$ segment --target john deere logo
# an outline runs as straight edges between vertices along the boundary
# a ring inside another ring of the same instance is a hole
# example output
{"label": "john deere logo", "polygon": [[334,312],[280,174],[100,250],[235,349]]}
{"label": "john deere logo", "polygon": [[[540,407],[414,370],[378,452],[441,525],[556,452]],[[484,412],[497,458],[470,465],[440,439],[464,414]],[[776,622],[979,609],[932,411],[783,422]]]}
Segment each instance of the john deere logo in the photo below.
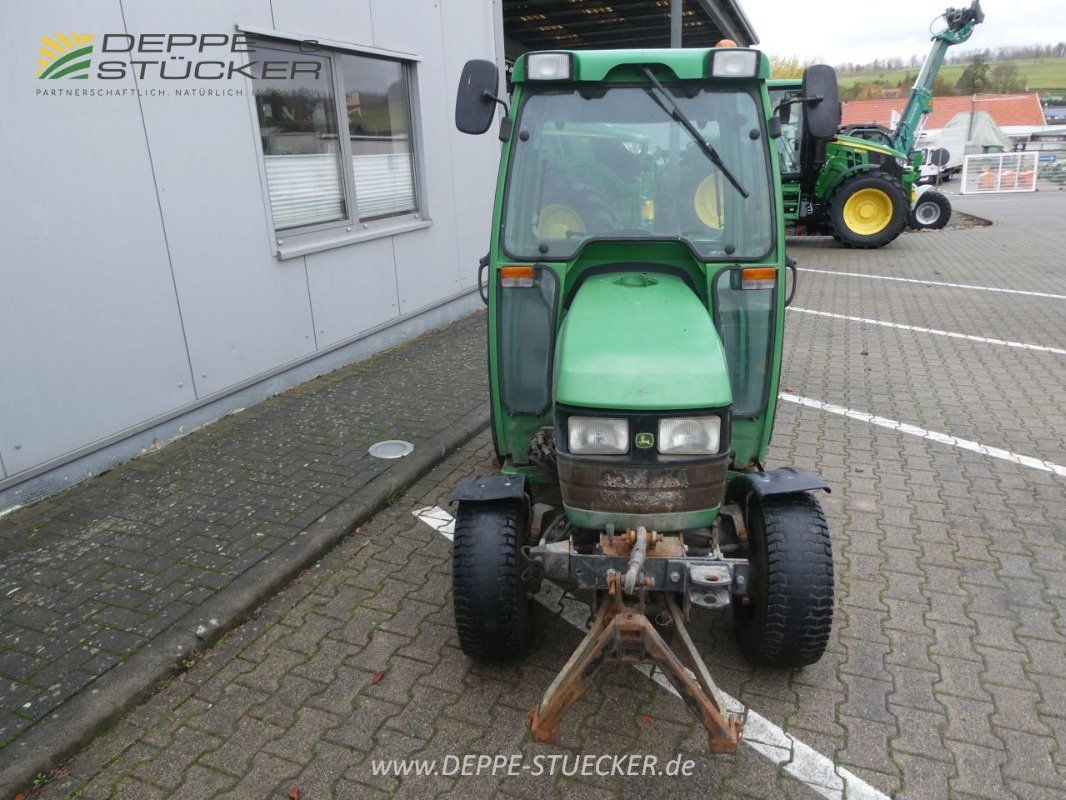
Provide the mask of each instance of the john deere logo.
{"label": "john deere logo", "polygon": [[37,75],[39,79],[88,79],[95,34],[71,34],[45,35],[41,37]]}
{"label": "john deere logo", "polygon": [[646,449],[653,447],[655,441],[654,434],[643,432],[637,434],[635,438],[635,444],[637,448]]}

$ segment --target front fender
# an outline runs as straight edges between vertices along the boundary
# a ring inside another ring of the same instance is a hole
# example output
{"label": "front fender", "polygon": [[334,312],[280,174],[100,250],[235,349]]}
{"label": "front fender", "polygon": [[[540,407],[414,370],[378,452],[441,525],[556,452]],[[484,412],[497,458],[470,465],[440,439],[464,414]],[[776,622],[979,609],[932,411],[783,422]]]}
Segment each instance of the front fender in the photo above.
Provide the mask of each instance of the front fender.
{"label": "front fender", "polygon": [[843,171],[834,173],[821,186],[815,187],[818,195],[827,197],[847,180],[856,175],[874,171],[881,169],[882,165],[873,163],[864,163],[849,168]]}
{"label": "front fender", "polygon": [[482,502],[499,500],[520,499],[526,494],[526,479],[524,475],[499,474],[490,476],[472,475],[462,480],[453,491],[450,498],[451,502],[462,501]]}
{"label": "front fender", "polygon": [[767,471],[752,473],[740,473],[731,481],[727,489],[727,498],[733,501],[741,500],[749,494],[754,493],[760,498],[768,496],[790,494],[806,491],[823,490],[831,493],[829,485],[814,472],[804,469],[792,467],[785,467]]}

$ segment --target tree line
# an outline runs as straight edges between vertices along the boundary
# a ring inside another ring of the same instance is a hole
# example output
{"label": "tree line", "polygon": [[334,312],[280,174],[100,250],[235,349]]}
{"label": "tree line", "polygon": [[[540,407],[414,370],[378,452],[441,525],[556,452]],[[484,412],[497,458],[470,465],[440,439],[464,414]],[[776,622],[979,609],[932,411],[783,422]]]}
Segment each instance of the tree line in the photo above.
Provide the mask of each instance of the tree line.
{"label": "tree line", "polygon": [[[1010,45],[993,48],[957,50],[950,50],[944,60],[944,64],[967,64],[977,57],[987,62],[1066,57],[1066,41],[1053,44]],[[845,75],[878,72],[895,71],[905,69],[919,69],[924,60],[925,55],[912,55],[907,59],[897,57],[873,60],[865,63],[846,62],[836,66],[838,74]]]}
{"label": "tree line", "polygon": [[[951,81],[941,73],[935,77],[931,87],[932,96],[988,94],[1010,94],[1026,90],[1025,82],[1016,64],[1012,62],[990,62],[979,52],[971,58],[956,81]],[[907,95],[918,76],[917,70],[895,81],[879,79],[855,82],[841,88],[842,100],[877,99],[885,96],[887,91],[893,94]]]}
{"label": "tree line", "polygon": [[[966,65],[957,80],[951,81],[941,73],[935,78],[931,87],[933,96],[1016,93],[1026,90],[1026,84],[1016,63],[1004,59],[1028,59],[1066,56],[1066,42],[1053,45],[1004,46],[992,50],[987,48],[953,55],[945,59],[946,63]],[[888,96],[906,96],[916,79],[923,60],[916,55],[910,58],[906,64],[899,58],[877,60],[861,65],[849,63],[836,67],[839,75],[908,70],[903,76],[897,79],[874,78],[851,82],[840,89],[841,100],[879,99]],[[772,75],[779,78],[800,77],[808,63],[793,57],[772,57]]]}

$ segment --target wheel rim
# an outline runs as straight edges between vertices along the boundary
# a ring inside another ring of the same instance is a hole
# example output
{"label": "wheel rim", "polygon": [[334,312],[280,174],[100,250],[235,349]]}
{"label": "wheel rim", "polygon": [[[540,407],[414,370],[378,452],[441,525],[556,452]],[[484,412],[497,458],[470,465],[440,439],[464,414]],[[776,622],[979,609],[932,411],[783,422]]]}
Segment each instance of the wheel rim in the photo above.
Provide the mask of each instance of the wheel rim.
{"label": "wheel rim", "polygon": [[716,175],[712,174],[706,177],[697,187],[694,197],[694,210],[699,220],[707,227],[714,230],[721,230],[724,226],[723,216],[718,200],[720,185]]}
{"label": "wheel rim", "polygon": [[939,206],[934,202],[929,201],[919,204],[915,210],[915,218],[921,225],[926,226],[934,224],[939,219],[940,213]]}
{"label": "wheel rim", "polygon": [[882,190],[874,188],[867,188],[856,191],[846,202],[843,209],[843,218],[847,227],[856,234],[866,236],[877,234],[888,226],[893,216],[893,205],[890,196]]}
{"label": "wheel rim", "polygon": [[537,223],[534,228],[534,233],[538,238],[555,239],[563,239],[568,238],[568,234],[575,234],[579,236],[585,236],[585,226],[583,220],[576,210],[568,206],[557,204],[552,204],[541,209],[538,215]]}

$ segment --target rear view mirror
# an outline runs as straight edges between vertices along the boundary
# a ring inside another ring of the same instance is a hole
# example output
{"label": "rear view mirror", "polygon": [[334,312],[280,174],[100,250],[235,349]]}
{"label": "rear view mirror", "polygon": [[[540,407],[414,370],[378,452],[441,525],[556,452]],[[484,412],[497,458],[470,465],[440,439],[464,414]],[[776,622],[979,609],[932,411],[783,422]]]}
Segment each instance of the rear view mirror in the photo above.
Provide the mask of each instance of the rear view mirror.
{"label": "rear view mirror", "polygon": [[828,65],[812,65],[804,71],[802,90],[807,129],[813,138],[824,139],[834,136],[837,132],[841,121],[841,107],[835,70]]}
{"label": "rear view mirror", "polygon": [[791,103],[789,98],[783,98],[781,102],[776,109],[777,115],[781,125],[786,125],[790,123],[791,117]]}
{"label": "rear view mirror", "polygon": [[458,131],[469,134],[482,134],[489,128],[494,116],[499,75],[496,64],[486,60],[470,60],[465,65],[461,75],[456,100],[455,121]]}

